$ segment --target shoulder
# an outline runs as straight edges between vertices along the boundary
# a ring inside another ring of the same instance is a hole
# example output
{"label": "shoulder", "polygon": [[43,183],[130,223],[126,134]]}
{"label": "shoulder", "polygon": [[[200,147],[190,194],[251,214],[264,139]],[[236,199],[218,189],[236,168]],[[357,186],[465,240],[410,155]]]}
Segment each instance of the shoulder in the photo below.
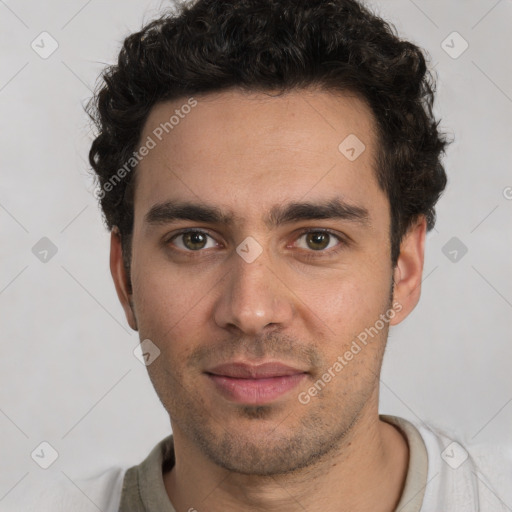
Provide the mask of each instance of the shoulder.
{"label": "shoulder", "polygon": [[67,512],[71,511],[76,512],[114,512],[118,511],[124,476],[127,468],[115,467],[87,478],[73,479],[64,473],[46,483],[40,482],[24,500],[20,502],[18,510],[22,512]]}
{"label": "shoulder", "polygon": [[426,512],[449,506],[450,511],[472,512],[498,512],[510,510],[512,503],[512,454],[510,448],[474,443],[434,425],[411,421],[422,437],[428,454],[428,479],[423,507],[420,512]]}

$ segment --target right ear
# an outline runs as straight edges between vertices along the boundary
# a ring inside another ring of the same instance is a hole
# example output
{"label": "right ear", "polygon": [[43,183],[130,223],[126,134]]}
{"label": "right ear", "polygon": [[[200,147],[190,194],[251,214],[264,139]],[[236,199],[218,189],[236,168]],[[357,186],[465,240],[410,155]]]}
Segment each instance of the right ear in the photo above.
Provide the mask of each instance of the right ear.
{"label": "right ear", "polygon": [[133,330],[138,330],[136,319],[132,306],[132,296],[124,263],[122,250],[121,237],[119,230],[115,225],[111,232],[110,259],[110,268],[117,294],[125,313],[128,323]]}

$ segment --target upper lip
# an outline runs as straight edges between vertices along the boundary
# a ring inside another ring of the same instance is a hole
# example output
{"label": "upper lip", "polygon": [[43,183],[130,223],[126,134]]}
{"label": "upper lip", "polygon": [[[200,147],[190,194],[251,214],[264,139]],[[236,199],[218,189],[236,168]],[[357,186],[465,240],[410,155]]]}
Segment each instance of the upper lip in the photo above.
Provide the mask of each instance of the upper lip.
{"label": "upper lip", "polygon": [[227,363],[219,365],[207,370],[205,373],[234,378],[244,378],[251,379],[266,378],[284,376],[288,376],[302,373],[306,373],[306,371],[278,362],[271,362],[255,365],[253,365],[241,362],[235,362],[233,363]]}

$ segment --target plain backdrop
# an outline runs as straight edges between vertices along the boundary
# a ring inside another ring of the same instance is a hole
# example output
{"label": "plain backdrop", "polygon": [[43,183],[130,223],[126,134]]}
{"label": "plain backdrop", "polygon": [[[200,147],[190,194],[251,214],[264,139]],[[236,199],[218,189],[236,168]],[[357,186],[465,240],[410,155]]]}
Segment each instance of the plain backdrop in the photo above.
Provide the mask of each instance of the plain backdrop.
{"label": "plain backdrop", "polygon": [[[166,2],[125,0],[49,0],[45,2],[0,0],[0,128],[1,132],[0,243],[0,447],[0,510],[14,510],[12,503],[36,483],[63,472],[71,481],[113,465],[129,466],[140,462],[159,440],[170,433],[169,420],[153,389],[143,365],[133,354],[139,337],[129,329],[116,296],[108,268],[109,238],[94,196],[87,155],[91,140],[89,121],[83,110],[104,65],[115,60],[123,39],[170,5]],[[405,322],[391,330],[382,376],[381,411],[436,425],[467,442],[488,444],[510,453],[512,444],[512,190],[511,153],[512,141],[511,0],[452,1],[395,0],[371,2],[374,8],[397,27],[399,33],[425,48],[439,77],[436,113],[442,118],[441,128],[455,138],[444,160],[449,180],[448,188],[439,203],[437,228],[428,235],[422,296],[419,305]],[[49,469],[43,470],[30,455],[47,441],[59,455]],[[45,59],[40,54],[52,49],[52,44],[59,47]]]}

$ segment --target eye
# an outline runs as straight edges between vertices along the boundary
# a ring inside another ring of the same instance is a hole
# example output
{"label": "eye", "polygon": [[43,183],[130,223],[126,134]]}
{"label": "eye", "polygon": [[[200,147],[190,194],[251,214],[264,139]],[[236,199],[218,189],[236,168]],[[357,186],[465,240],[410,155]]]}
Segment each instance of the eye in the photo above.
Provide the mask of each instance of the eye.
{"label": "eye", "polygon": [[308,231],[302,234],[298,239],[296,243],[296,246],[302,249],[309,249],[315,251],[325,251],[339,245],[342,241],[340,237],[328,231],[320,230]]}
{"label": "eye", "polygon": [[168,242],[171,243],[180,249],[187,251],[197,251],[214,247],[217,245],[214,239],[208,234],[202,231],[194,230],[189,230],[173,236]]}

